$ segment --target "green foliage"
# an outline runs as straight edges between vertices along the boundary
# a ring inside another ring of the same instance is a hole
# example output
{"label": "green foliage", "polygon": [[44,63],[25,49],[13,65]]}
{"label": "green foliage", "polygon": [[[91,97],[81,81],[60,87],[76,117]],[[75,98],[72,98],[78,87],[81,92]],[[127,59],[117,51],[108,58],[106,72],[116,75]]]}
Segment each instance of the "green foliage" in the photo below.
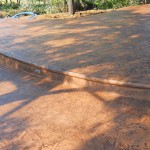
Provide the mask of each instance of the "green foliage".
{"label": "green foliage", "polygon": [[18,3],[12,2],[7,4],[5,3],[0,3],[0,18],[3,18],[7,15],[11,16],[21,11],[20,9],[19,11],[20,5]]}
{"label": "green foliage", "polygon": [[0,11],[0,18],[3,18],[7,15],[6,11]]}
{"label": "green foliage", "polygon": [[126,6],[135,5],[139,3],[139,0],[105,0],[102,4],[101,6],[100,4],[100,8],[106,8],[104,9],[114,8],[118,8]]}
{"label": "green foliage", "polygon": [[[68,11],[67,0],[22,0],[17,3],[10,1],[10,3],[0,3],[0,12],[5,12],[10,15],[13,15],[18,12],[25,11],[30,11],[34,12],[38,14],[42,14],[57,13],[64,12]],[[135,5],[139,3],[141,1],[139,0],[75,0],[75,7],[76,11],[86,10],[95,9],[105,9],[118,8],[126,6]],[[4,16],[4,14],[0,16]]]}
{"label": "green foliage", "polygon": [[129,6],[139,4],[140,0],[85,0],[86,5],[87,9],[105,9],[118,8],[126,6]]}
{"label": "green foliage", "polygon": [[27,11],[32,11],[38,14],[42,14],[53,13],[58,13],[63,11],[64,5],[63,0],[50,0],[44,1],[40,0],[42,1],[38,1],[32,0],[34,1],[26,1],[26,3],[22,3],[20,4],[20,8]]}
{"label": "green foliage", "polygon": [[82,4],[78,2],[80,1],[78,0],[75,1],[76,10],[83,10],[98,9],[107,9],[118,8],[126,6],[136,5],[140,3],[140,0],[79,0],[82,1],[84,5],[80,5]]}
{"label": "green foliage", "polygon": [[12,9],[18,9],[19,8],[19,4],[18,3],[12,2],[13,3],[5,4],[7,3],[3,4],[1,2],[0,9],[1,10],[6,11]]}
{"label": "green foliage", "polygon": [[12,16],[16,14],[21,12],[21,10],[17,9],[19,10],[13,9],[11,9],[7,11],[7,15],[10,16]]}

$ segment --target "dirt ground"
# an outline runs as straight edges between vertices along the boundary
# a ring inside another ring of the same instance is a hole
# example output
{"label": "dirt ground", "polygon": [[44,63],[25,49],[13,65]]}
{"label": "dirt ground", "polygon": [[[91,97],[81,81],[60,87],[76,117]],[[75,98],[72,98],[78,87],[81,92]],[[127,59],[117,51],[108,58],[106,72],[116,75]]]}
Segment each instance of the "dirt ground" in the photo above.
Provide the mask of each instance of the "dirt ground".
{"label": "dirt ground", "polygon": [[[38,15],[38,19],[57,19],[55,18],[60,19],[75,18],[79,17],[83,17],[85,16],[98,14],[103,13],[109,12],[113,10],[114,9],[100,10],[96,10],[92,9],[94,10],[79,11],[74,13],[76,14],[72,15],[69,15],[69,13],[60,13],[50,14],[46,14]],[[0,13],[0,19],[5,18],[7,15],[7,13],[2,11]],[[23,17],[22,15],[21,19]]]}
{"label": "dirt ground", "polygon": [[114,9],[110,9],[106,10],[94,10],[80,11],[74,13],[76,14],[72,15],[72,16],[67,13],[62,13],[52,14],[48,14],[40,15],[39,14],[38,19],[57,19],[55,18],[59,19],[63,19],[74,18],[83,17],[87,16],[92,15],[103,13],[109,12],[113,10]]}
{"label": "dirt ground", "polygon": [[70,71],[84,74],[88,76],[103,78],[108,79],[113,79],[125,82],[135,82],[149,84],[150,80],[150,34],[148,34],[150,31],[150,5],[144,5],[140,6],[128,7],[106,13],[77,18],[63,19],[45,19],[25,20],[27,19],[15,20],[5,19],[0,21],[0,53],[6,53],[6,54],[23,60],[32,63],[48,67],[53,67]]}
{"label": "dirt ground", "polygon": [[70,87],[48,82],[44,80],[30,75],[24,72],[14,70],[1,64],[0,67],[0,149],[3,150],[150,150],[150,101],[146,100],[129,98],[105,92],[98,93],[97,91],[91,93],[77,88]]}

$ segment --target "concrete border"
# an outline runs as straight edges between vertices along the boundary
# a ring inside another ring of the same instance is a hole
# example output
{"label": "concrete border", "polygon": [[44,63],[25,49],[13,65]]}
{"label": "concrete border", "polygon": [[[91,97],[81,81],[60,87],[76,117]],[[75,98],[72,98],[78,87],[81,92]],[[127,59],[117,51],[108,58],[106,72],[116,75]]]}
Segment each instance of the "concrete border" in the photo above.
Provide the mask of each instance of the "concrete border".
{"label": "concrete border", "polygon": [[[23,61],[23,60],[16,58],[14,58],[5,54],[0,53],[0,58],[4,57],[17,61],[21,63],[27,64],[41,69],[44,70],[42,69],[49,71],[54,72],[56,73],[65,75],[78,78],[90,81],[103,83],[106,84],[121,86],[124,86],[133,88],[137,88],[150,89],[150,84],[135,83],[131,82],[124,82],[116,80],[112,80],[100,78],[87,76],[83,74],[71,72],[70,71],[66,71],[62,69],[57,69],[53,67],[51,67],[47,68],[43,66],[39,66],[36,64],[31,63]],[[38,74],[37,72],[36,74]]]}
{"label": "concrete border", "polygon": [[0,62],[7,64],[13,67],[13,68],[23,70],[30,73],[41,77],[46,78],[52,81],[55,81],[59,83],[67,84],[75,86],[89,90],[96,91],[102,91],[113,92],[123,96],[131,97],[135,98],[150,99],[150,84],[135,83],[129,82],[123,82],[115,80],[109,80],[100,78],[85,76],[87,75],[71,72],[67,71],[54,68],[54,67],[47,68],[43,66],[39,66],[36,64],[26,62],[18,58],[14,58],[14,57],[7,55],[9,54],[4,54],[0,53]]}

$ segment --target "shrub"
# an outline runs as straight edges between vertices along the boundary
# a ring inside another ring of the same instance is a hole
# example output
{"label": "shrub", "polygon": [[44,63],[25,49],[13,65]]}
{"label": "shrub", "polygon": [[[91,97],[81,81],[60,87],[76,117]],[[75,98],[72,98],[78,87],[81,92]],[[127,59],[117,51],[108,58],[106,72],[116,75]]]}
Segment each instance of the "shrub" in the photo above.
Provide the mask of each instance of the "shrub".
{"label": "shrub", "polygon": [[7,14],[6,15],[6,11],[0,11],[0,18],[4,18]]}
{"label": "shrub", "polygon": [[[68,10],[67,1],[69,0],[23,0],[25,1],[21,1],[18,3],[13,2],[6,4],[4,4],[0,3],[0,10],[5,11],[10,15],[12,15],[17,12],[18,9],[20,13],[22,11],[30,11],[34,12],[38,14],[43,14],[56,13],[65,12]],[[95,9],[103,9],[118,8],[131,5],[135,5],[139,3],[141,1],[139,0],[75,0],[75,7],[76,11],[86,10]]]}
{"label": "shrub", "polygon": [[118,8],[126,6],[135,5],[139,3],[139,0],[105,0],[100,6],[99,4],[100,7],[98,8],[103,8],[107,9],[112,8]]}

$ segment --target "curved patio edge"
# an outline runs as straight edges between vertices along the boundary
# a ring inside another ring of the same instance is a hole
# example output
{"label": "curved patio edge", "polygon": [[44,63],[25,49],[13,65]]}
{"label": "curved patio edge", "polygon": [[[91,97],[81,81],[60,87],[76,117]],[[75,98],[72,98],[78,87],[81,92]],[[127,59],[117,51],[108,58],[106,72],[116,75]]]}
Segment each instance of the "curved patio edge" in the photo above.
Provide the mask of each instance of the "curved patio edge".
{"label": "curved patio edge", "polygon": [[136,98],[144,98],[149,99],[150,97],[150,84],[137,83],[129,82],[125,82],[114,80],[105,79],[101,78],[94,77],[90,77],[83,74],[66,71],[62,69],[58,69],[54,67],[50,67],[40,66],[36,64],[25,61],[18,58],[14,58],[14,57],[7,55],[9,54],[4,54],[0,53],[0,62],[7,64],[13,67],[13,68],[22,70],[38,76],[46,78],[50,80],[51,81],[55,81],[61,83],[66,83],[70,85],[74,85],[80,88],[82,88],[94,91],[98,91],[102,92],[102,91],[118,93],[121,95]]}
{"label": "curved patio edge", "polygon": [[6,54],[4,54],[0,53],[1,56],[6,57],[13,60],[18,61],[18,62],[26,64],[31,65],[38,68],[45,69],[45,70],[57,73],[66,75],[82,79],[95,82],[98,82],[106,84],[121,86],[124,86],[133,88],[137,88],[150,89],[150,84],[137,83],[133,82],[125,82],[117,80],[106,79],[99,77],[101,78],[89,76],[79,73],[72,72],[70,71],[66,71],[62,69],[58,69],[54,67],[50,67],[40,66],[36,64],[28,62],[25,61],[18,58],[15,58]]}

